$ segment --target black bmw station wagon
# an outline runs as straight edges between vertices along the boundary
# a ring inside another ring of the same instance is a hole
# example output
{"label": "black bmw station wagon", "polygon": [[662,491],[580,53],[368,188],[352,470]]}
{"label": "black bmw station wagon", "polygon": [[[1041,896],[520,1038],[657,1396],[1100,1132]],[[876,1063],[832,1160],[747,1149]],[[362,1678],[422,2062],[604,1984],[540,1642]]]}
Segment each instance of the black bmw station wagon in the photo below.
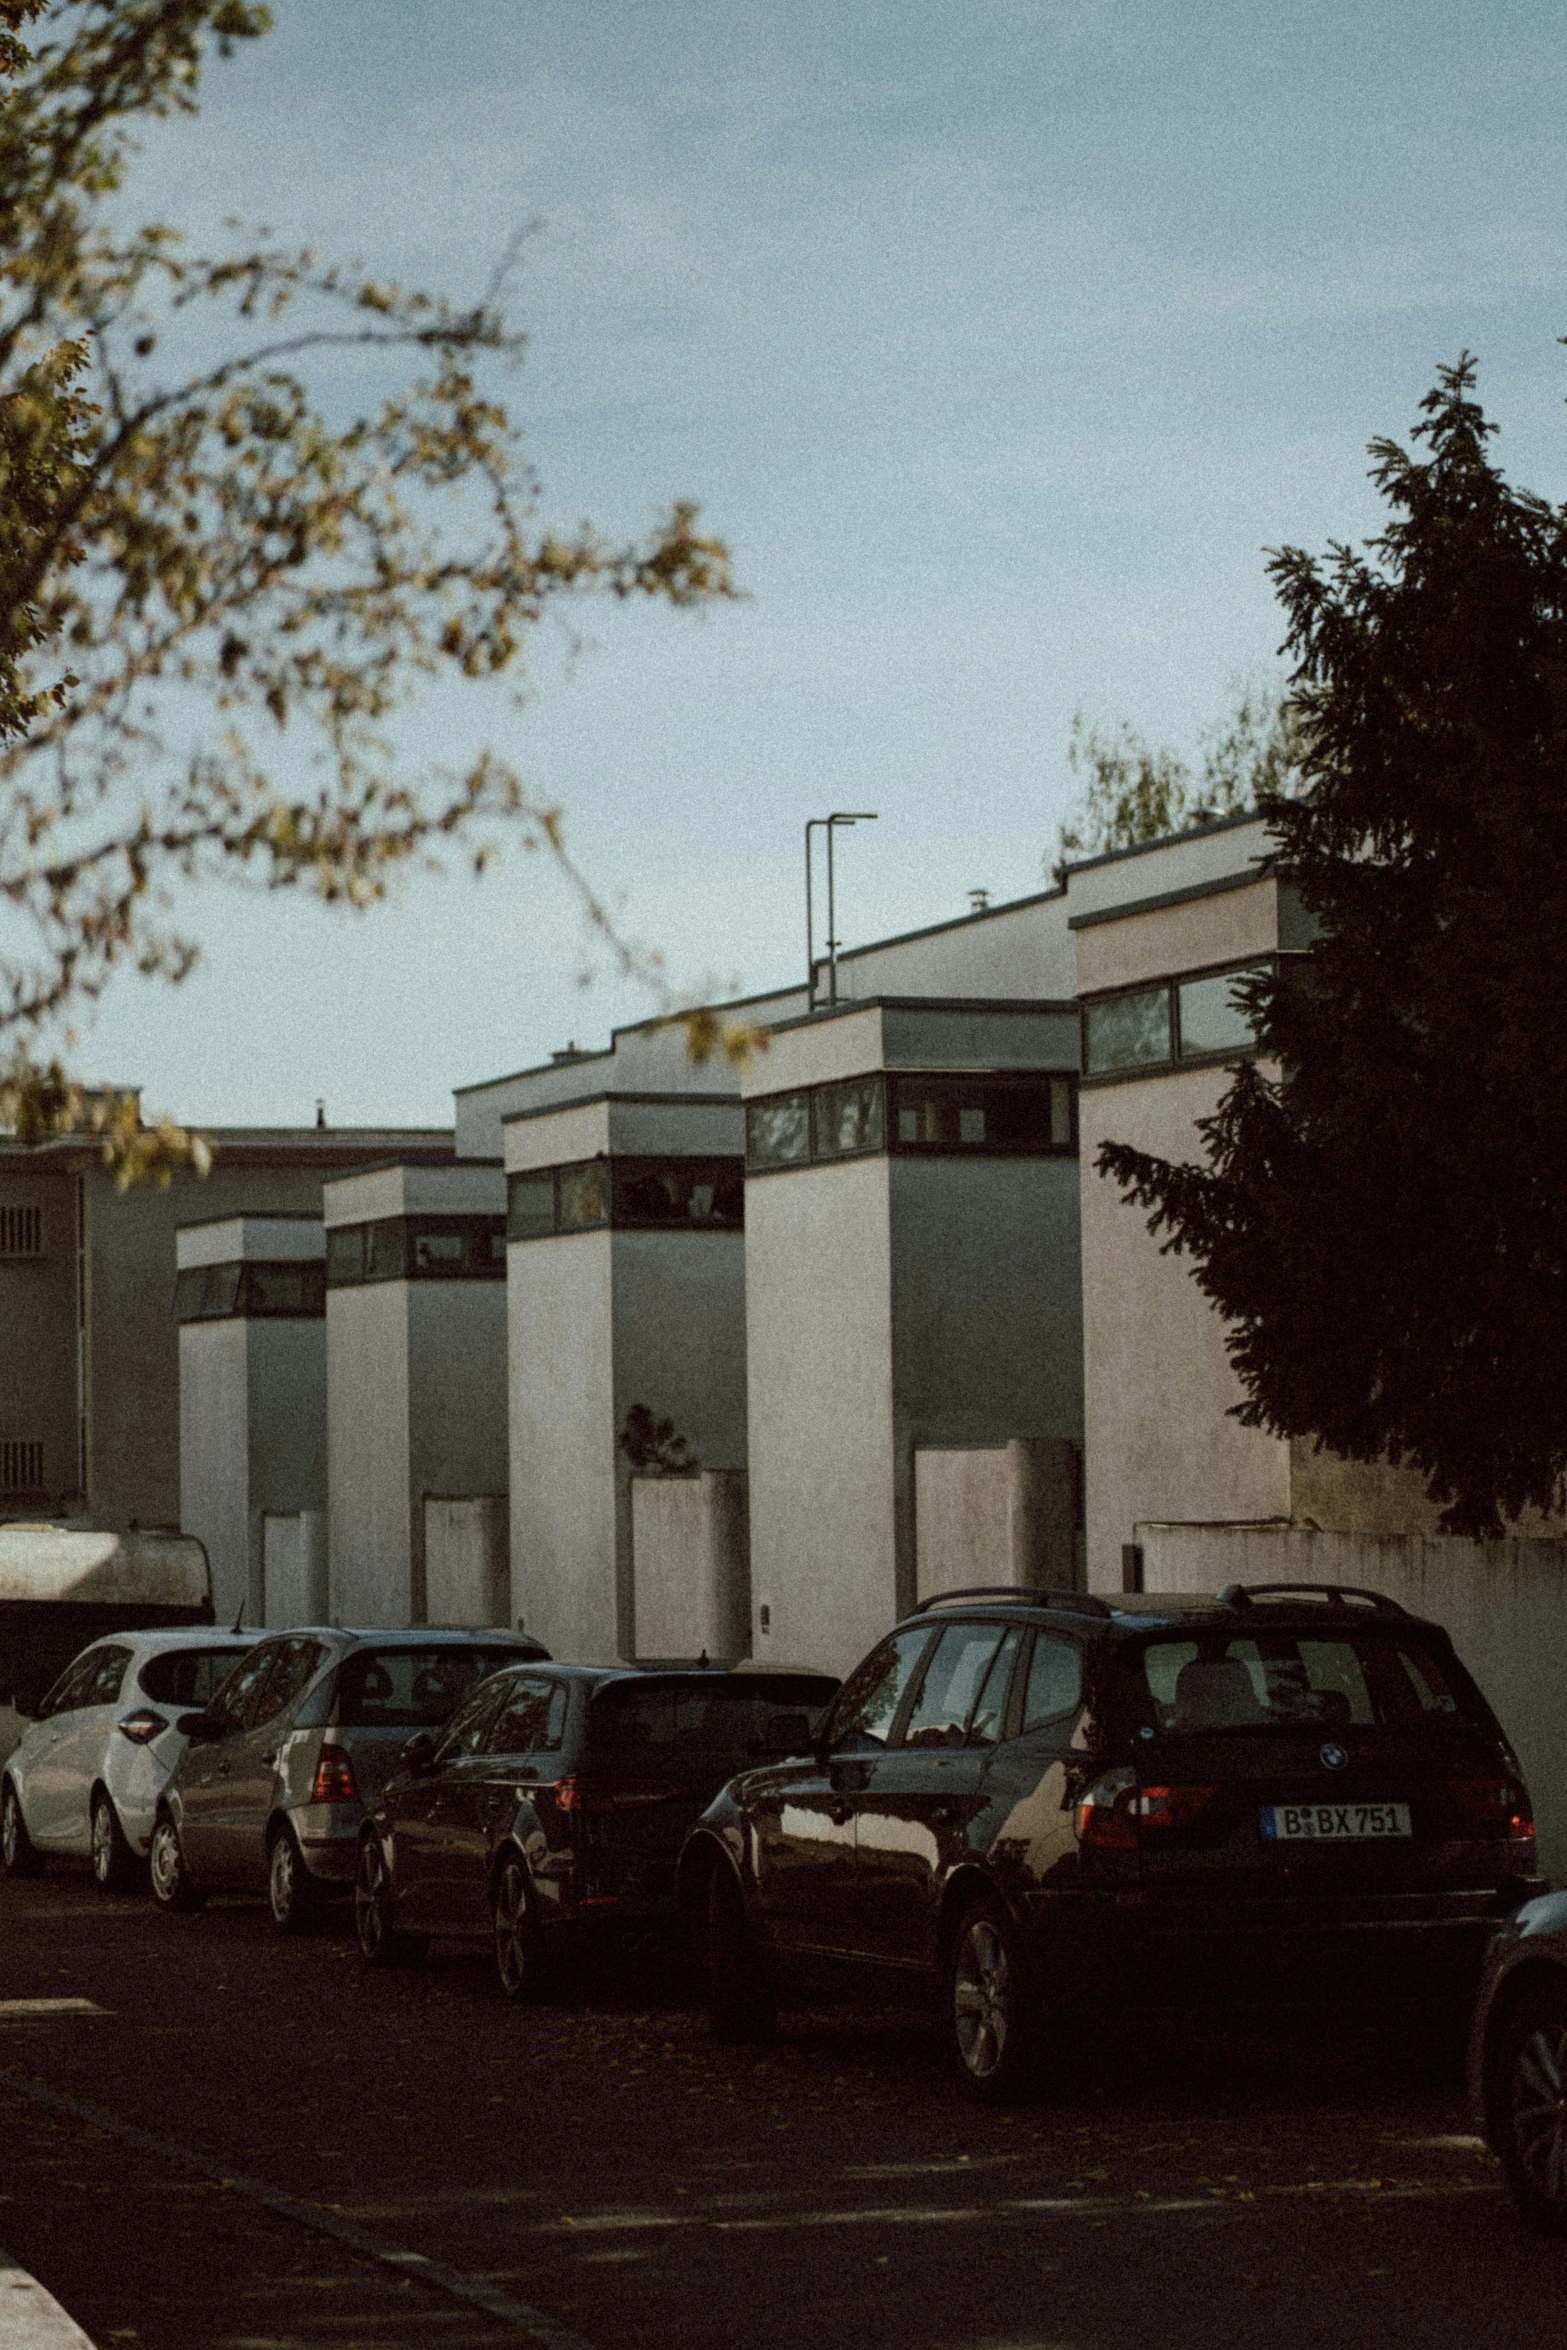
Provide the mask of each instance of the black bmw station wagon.
{"label": "black bmw station wagon", "polygon": [[1530,1802],[1506,1738],[1442,1629],[1369,1592],[1280,1585],[1228,1588],[1215,1597],[970,1592],[926,1602],[852,1672],[826,1716],[811,1758],[745,1772],[703,1814],[682,1854],[680,1900],[705,1955],[712,2022],[720,2038],[767,2037],[789,1986],[828,1967],[939,1990],[943,2029],[961,2076],[982,2095],[1020,2088],[1097,2003],[1302,2002],[1362,1992],[1457,2020],[1494,1923],[1538,1889]]}

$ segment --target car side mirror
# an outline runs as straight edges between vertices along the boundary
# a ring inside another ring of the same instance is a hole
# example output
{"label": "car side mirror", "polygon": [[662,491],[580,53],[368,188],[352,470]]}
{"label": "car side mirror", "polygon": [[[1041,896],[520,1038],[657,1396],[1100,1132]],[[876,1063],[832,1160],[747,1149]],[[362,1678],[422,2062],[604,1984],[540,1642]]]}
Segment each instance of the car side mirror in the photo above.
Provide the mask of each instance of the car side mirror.
{"label": "car side mirror", "polygon": [[428,1771],[433,1765],[436,1748],[435,1737],[429,1730],[421,1730],[413,1735],[400,1750],[400,1760],[405,1768],[416,1774]]}

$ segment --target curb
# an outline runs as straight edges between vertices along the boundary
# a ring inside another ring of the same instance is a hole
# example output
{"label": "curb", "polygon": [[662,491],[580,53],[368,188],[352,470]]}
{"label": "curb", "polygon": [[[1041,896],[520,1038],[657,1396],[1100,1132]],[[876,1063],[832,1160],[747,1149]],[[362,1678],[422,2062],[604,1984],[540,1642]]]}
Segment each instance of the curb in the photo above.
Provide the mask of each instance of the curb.
{"label": "curb", "polygon": [[94,2350],[89,2337],[43,2287],[14,2261],[11,2255],[0,2249],[0,2341],[7,2350]]}

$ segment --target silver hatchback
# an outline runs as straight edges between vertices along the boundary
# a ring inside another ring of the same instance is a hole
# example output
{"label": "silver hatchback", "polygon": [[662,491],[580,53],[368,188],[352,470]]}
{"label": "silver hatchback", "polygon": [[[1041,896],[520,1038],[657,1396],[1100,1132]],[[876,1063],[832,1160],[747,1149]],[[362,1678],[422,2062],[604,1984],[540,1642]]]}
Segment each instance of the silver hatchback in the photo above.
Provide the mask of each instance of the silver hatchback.
{"label": "silver hatchback", "polygon": [[148,1856],[153,1896],[166,1910],[192,1909],[213,1892],[266,1893],[278,1928],[297,1933],[315,1924],[325,1899],[352,1887],[360,1823],[415,1731],[438,1730],[473,1684],[503,1666],[548,1655],[536,1641],[494,1630],[357,1631],[309,1628],[273,1636],[256,1647],[216,1690],[204,1709],[179,1721],[188,1743],[159,1802]]}

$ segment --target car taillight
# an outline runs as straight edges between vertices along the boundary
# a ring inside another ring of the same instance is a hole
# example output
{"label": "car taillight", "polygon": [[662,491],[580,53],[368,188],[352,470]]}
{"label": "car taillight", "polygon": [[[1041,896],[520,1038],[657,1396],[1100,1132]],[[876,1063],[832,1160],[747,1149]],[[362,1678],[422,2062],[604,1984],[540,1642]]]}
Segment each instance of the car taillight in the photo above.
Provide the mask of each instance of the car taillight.
{"label": "car taillight", "polygon": [[130,1742],[140,1745],[148,1744],[170,1727],[167,1719],[151,1709],[143,1707],[119,1722],[116,1727]]}
{"label": "car taillight", "polygon": [[1511,1781],[1496,1779],[1465,1779],[1450,1781],[1450,1790],[1463,1809],[1486,1822],[1493,1832],[1517,1843],[1534,1843],[1535,1829],[1531,1804],[1526,1790]]}
{"label": "car taillight", "polygon": [[310,1799],[313,1804],[358,1803],[359,1797],[351,1757],[345,1748],[324,1744],[319,1757]]}
{"label": "car taillight", "polygon": [[1211,1785],[1150,1786],[1139,1790],[1132,1772],[1123,1769],[1107,1773],[1089,1788],[1075,1810],[1079,1845],[1091,1848],[1128,1851],[1138,1849],[1142,1833],[1181,1830],[1194,1823],[1219,1790]]}
{"label": "car taillight", "polygon": [[602,1777],[571,1775],[555,1783],[553,1790],[555,1803],[560,1810],[570,1813],[608,1812],[647,1807],[678,1797],[680,1790],[674,1783],[663,1780]]}

